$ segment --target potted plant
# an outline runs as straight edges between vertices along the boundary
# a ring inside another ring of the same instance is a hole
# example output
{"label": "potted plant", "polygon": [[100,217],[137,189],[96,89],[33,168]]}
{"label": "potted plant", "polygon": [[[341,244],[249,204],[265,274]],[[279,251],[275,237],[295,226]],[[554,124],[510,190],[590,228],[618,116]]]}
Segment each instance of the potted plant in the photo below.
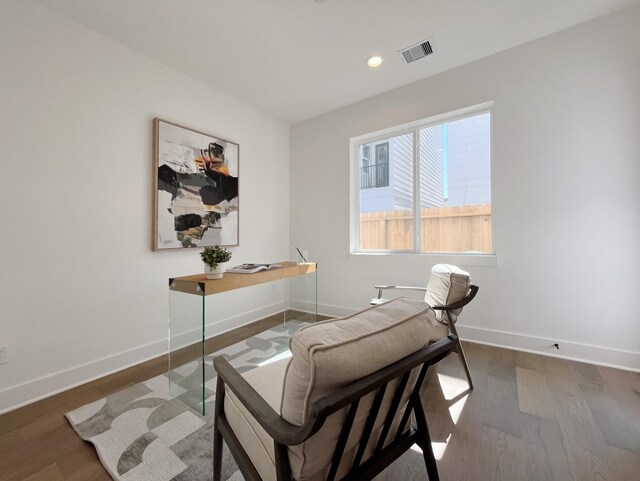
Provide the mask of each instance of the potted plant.
{"label": "potted plant", "polygon": [[205,272],[208,279],[221,279],[226,269],[226,263],[231,260],[232,253],[228,250],[217,245],[213,246],[208,246],[204,248],[200,255],[205,265]]}

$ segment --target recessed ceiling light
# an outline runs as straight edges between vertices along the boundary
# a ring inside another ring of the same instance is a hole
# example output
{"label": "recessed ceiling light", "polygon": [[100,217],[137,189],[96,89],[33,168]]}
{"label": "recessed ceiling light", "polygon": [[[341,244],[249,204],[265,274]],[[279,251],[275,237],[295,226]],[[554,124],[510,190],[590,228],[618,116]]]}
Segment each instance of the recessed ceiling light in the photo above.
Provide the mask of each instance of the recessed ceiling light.
{"label": "recessed ceiling light", "polygon": [[366,64],[371,68],[377,68],[381,66],[383,62],[383,57],[379,55],[374,55],[370,57],[366,60]]}

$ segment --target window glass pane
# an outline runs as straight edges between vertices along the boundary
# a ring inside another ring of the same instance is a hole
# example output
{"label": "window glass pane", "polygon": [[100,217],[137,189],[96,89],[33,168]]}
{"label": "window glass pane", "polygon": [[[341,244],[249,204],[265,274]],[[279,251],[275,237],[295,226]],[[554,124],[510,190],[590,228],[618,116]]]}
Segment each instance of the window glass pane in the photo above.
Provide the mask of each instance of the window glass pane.
{"label": "window glass pane", "polygon": [[[413,179],[413,134],[412,133],[360,145],[360,193],[360,237],[359,250],[414,250]],[[366,163],[365,154],[375,152],[375,159]]]}
{"label": "window glass pane", "polygon": [[493,253],[492,233],[490,153],[490,113],[486,113],[420,129],[419,134],[420,175],[421,252],[430,253]]}
{"label": "window glass pane", "polygon": [[376,164],[382,164],[387,163],[389,160],[389,142],[384,143],[376,145]]}
{"label": "window glass pane", "polygon": [[370,153],[371,149],[370,145],[365,145],[361,146],[361,156],[367,161],[369,161],[371,159],[371,155]]}

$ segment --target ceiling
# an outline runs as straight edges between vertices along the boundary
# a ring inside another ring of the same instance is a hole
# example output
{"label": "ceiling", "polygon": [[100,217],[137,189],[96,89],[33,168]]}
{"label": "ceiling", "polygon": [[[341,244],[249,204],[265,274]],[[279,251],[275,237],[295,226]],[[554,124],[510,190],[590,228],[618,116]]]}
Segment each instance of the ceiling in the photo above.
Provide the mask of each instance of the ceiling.
{"label": "ceiling", "polygon": [[[298,122],[566,28],[639,3],[635,0],[330,0],[320,2],[310,0],[34,0],[190,76],[253,107],[290,123]],[[433,36],[436,54],[407,65],[397,51]],[[382,54],[386,60],[380,69],[372,70],[365,66],[365,58],[374,53]]]}

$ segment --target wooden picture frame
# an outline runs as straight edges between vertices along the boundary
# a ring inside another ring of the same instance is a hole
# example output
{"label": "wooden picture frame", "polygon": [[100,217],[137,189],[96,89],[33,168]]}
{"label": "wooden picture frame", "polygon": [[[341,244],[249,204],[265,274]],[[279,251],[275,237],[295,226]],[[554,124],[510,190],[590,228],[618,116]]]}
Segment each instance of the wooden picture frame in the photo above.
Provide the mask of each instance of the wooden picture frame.
{"label": "wooden picture frame", "polygon": [[180,249],[215,245],[228,246],[239,246],[239,144],[156,117],[153,122],[154,142],[153,146],[154,168],[153,201],[153,250]]}

